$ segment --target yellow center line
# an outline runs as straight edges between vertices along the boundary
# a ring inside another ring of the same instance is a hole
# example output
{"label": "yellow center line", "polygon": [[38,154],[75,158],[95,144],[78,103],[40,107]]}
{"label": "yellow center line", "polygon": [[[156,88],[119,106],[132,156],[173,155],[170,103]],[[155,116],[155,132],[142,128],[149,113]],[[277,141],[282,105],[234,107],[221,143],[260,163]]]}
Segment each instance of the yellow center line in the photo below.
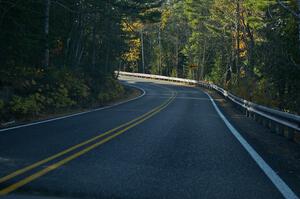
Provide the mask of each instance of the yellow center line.
{"label": "yellow center line", "polygon": [[[1,178],[0,179],[0,183],[2,183],[8,180],[17,176],[33,169],[43,164],[55,159],[72,151],[91,142],[101,138],[123,127],[127,126],[129,126],[124,129],[104,139],[97,143],[92,145],[81,151],[62,160],[62,161],[70,158],[71,156],[72,158],[75,154],[79,154],[83,151],[87,151],[83,153],[85,153],[98,146],[108,141],[131,128],[139,124],[148,119],[159,112],[170,104],[174,99],[176,95],[176,93],[174,94],[173,92],[173,96],[161,105],[142,115],[128,122],[108,131],[100,135],[81,143],[61,152],[50,157],[33,164],[26,167],[22,169],[16,171],[8,175]],[[36,173],[31,176],[20,181],[0,191],[0,195],[5,195],[18,188],[21,182],[25,182],[30,179],[38,173]],[[51,168],[57,164],[61,161],[58,162],[58,163],[54,164],[49,167],[46,167],[46,170],[50,170],[47,173],[52,170]],[[13,189],[14,190],[8,189],[11,187],[18,187]],[[75,156],[75,157],[66,162],[68,162],[79,156]]]}
{"label": "yellow center line", "polygon": [[166,108],[175,98],[176,94],[171,98],[158,109],[153,112],[140,120],[136,122],[108,137],[92,145],[85,148],[80,151],[73,154],[43,169],[13,184],[5,188],[0,191],[0,196],[4,196],[29,183],[53,170],[54,170],[71,161],[79,157],[97,147],[105,143],[122,134],[128,130],[138,125],[157,114],[158,113],[162,110]]}
{"label": "yellow center line", "polygon": [[16,171],[12,173],[1,178],[0,179],[0,183],[2,183],[17,176],[22,174],[39,166],[55,159],[64,155],[81,147],[90,143],[107,135],[119,129],[131,124],[148,115],[155,111],[165,104],[166,102],[163,103],[163,104],[138,117],[128,122],[121,125],[106,132],[88,140],[71,147],[54,155],[23,168]]}

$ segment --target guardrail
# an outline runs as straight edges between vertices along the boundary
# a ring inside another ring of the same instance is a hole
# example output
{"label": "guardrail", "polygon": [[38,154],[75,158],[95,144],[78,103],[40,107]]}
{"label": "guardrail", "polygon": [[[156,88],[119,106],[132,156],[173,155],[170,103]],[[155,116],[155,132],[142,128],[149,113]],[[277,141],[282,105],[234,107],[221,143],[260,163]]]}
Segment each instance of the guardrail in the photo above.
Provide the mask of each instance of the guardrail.
{"label": "guardrail", "polygon": [[117,74],[125,76],[130,76],[144,78],[162,80],[175,82],[204,87],[208,89],[211,89],[216,91],[232,103],[239,109],[247,115],[245,116],[252,118],[270,129],[278,134],[282,135],[291,140],[293,140],[298,143],[300,143],[300,116],[280,111],[263,106],[259,105],[238,97],[234,95],[220,87],[214,84],[202,81],[198,81],[189,79],[178,78],[155,75],[137,73],[121,72],[117,72]]}

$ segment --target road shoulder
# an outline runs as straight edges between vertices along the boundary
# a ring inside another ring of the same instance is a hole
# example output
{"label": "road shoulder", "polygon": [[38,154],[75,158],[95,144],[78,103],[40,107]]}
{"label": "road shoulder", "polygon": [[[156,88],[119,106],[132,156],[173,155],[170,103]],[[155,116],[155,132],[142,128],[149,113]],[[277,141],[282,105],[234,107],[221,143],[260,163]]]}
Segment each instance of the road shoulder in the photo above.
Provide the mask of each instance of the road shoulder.
{"label": "road shoulder", "polygon": [[209,90],[205,90],[205,92],[209,93],[212,97],[216,103],[219,108],[229,121],[242,135],[249,143],[263,158],[273,169],[290,187],[299,197],[300,193],[300,145],[291,141],[284,137],[274,133],[269,129],[261,125],[255,121],[250,118],[246,117],[243,113],[233,106],[233,104],[224,99],[224,98],[214,91]]}

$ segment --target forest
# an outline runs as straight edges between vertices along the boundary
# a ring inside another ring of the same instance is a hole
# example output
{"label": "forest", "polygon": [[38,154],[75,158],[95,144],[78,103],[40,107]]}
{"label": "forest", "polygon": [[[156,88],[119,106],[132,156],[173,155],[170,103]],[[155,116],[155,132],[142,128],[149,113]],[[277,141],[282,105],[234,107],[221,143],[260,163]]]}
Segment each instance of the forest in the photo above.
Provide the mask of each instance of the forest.
{"label": "forest", "polygon": [[0,121],[7,121],[17,118],[31,117],[49,111],[75,107],[88,107],[92,104],[100,104],[116,98],[124,92],[124,88],[116,79],[115,70],[156,74],[193,79],[214,83],[247,100],[288,112],[300,114],[300,0],[135,0],[0,0]]}
{"label": "forest", "polygon": [[160,16],[159,8],[163,5],[161,1],[153,0],[133,0],[127,1],[117,0],[0,0],[0,123],[11,121],[35,118],[44,114],[49,115],[82,108],[90,108],[107,103],[124,95],[125,89],[116,79],[114,72],[120,63],[122,55],[129,47],[126,41],[130,36],[122,29],[127,20],[152,21]]}
{"label": "forest", "polygon": [[146,23],[139,21],[133,21],[132,26],[139,30],[141,36],[130,41],[131,47],[125,57],[126,62],[122,66],[122,70],[135,71],[194,79],[212,82],[224,88],[245,99],[264,105],[285,111],[299,114],[300,108],[300,0],[291,0],[285,1],[273,0],[171,0],[164,3],[161,8],[161,20],[156,23]]}

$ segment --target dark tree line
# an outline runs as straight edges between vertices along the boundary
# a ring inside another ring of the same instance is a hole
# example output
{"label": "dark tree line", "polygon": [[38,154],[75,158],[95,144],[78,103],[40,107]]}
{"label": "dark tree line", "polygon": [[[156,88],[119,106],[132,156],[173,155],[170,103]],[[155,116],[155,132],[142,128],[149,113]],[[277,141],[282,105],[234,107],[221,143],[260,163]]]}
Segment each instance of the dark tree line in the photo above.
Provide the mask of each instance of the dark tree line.
{"label": "dark tree line", "polygon": [[[300,0],[271,0],[267,1],[257,0],[168,0],[161,7],[162,14],[159,23],[143,23],[144,29],[144,48],[146,72],[151,73],[210,81],[221,86],[246,99],[282,110],[300,114],[300,13]],[[141,59],[132,61],[130,66],[139,63],[136,67],[124,67],[129,71],[141,71]],[[131,52],[139,53],[133,50]],[[139,45],[135,46],[140,49]]]}
{"label": "dark tree line", "polygon": [[160,7],[162,2],[155,0],[37,0],[0,0],[0,109],[1,121],[11,120],[17,117],[25,117],[37,115],[50,110],[58,110],[75,106],[89,106],[93,104],[103,103],[112,99],[116,98],[124,92],[124,88],[114,79],[114,70],[118,68],[122,55],[129,46],[126,42],[128,35],[122,28],[124,23],[128,20],[138,19],[143,20],[152,20],[153,16],[160,14],[156,11],[152,12],[153,8]]}

